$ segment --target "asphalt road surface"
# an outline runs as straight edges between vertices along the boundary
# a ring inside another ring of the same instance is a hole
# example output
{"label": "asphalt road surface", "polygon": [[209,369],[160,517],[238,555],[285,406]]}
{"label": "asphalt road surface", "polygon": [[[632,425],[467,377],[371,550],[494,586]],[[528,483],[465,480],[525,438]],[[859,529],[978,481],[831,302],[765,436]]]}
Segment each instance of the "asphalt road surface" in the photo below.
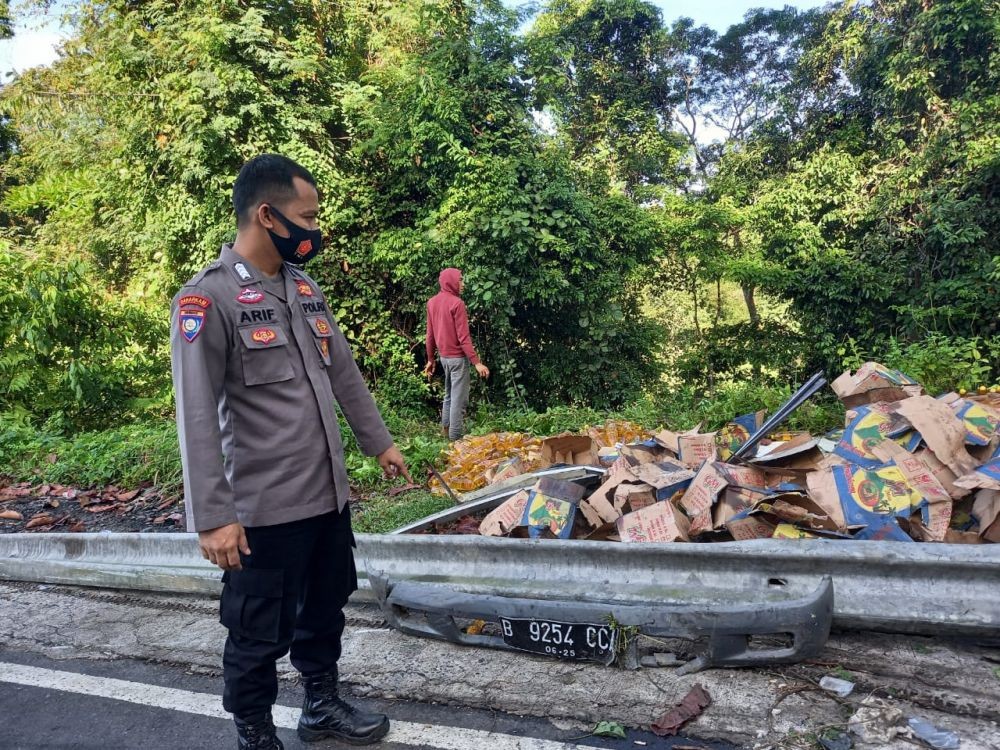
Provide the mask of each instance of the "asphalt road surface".
{"label": "asphalt road surface", "polygon": [[[4,750],[194,750],[236,747],[235,732],[230,718],[221,707],[221,678],[188,673],[177,667],[126,660],[51,659],[41,656],[0,649],[0,747]],[[648,733],[630,732],[626,741],[581,736],[579,729],[561,729],[549,721],[492,712],[428,704],[351,699],[358,704],[390,714],[394,728],[379,748],[386,750],[570,750],[578,748],[699,748],[725,750],[735,746],[674,738],[664,739]],[[302,696],[300,687],[283,684],[273,716],[286,749],[346,747],[335,743],[301,744],[294,731]]]}

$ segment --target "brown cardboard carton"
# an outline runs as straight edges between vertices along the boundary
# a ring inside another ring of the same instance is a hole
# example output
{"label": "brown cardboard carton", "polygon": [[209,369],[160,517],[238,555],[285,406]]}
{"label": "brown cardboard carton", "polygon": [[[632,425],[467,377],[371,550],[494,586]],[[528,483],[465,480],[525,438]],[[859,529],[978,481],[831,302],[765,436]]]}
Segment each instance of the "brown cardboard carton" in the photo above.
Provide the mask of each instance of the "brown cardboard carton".
{"label": "brown cardboard carton", "polygon": [[495,536],[502,536],[508,534],[512,529],[520,524],[524,513],[529,494],[528,490],[522,490],[507,500],[484,517],[479,528],[480,535]]}
{"label": "brown cardboard carton", "polygon": [[765,518],[758,514],[749,514],[738,518],[733,518],[726,523],[726,528],[737,541],[772,538],[776,526]]}
{"label": "brown cardboard carton", "polygon": [[816,505],[820,507],[826,516],[834,522],[838,528],[846,528],[846,521],[834,475],[831,469],[813,472],[808,476],[807,480],[809,495]]}
{"label": "brown cardboard carton", "polygon": [[867,362],[855,373],[845,372],[831,383],[831,387],[845,406],[850,407],[883,401],[894,401],[923,394],[923,390],[917,382],[900,372],[887,368],[877,362]]}
{"label": "brown cardboard carton", "polygon": [[981,490],[977,493],[971,514],[979,521],[979,536],[989,542],[1000,543],[1000,492],[993,490]]}
{"label": "brown cardboard carton", "polygon": [[678,456],[680,452],[679,442],[680,434],[669,430],[663,430],[653,435],[653,440],[667,450],[674,454],[674,456]]}
{"label": "brown cardboard carton", "polygon": [[655,488],[644,483],[637,484],[628,483],[620,485],[616,490],[614,497],[614,507],[623,515],[643,508],[656,503]]}
{"label": "brown cardboard carton", "polygon": [[519,476],[525,472],[525,465],[522,457],[513,457],[502,461],[492,467],[486,472],[485,477],[488,484],[495,484]]}
{"label": "brown cardboard carton", "polygon": [[755,465],[779,466],[807,470],[816,470],[825,456],[818,446],[820,441],[807,433],[802,433],[783,443],[779,443],[762,455],[755,456],[750,462]]}
{"label": "brown cardboard carton", "polygon": [[932,450],[939,460],[949,467],[958,476],[966,475],[976,468],[977,463],[964,447],[966,432],[964,424],[947,404],[928,396],[917,396],[901,400],[896,407],[896,412],[907,419],[920,434],[928,447]]}
{"label": "brown cardboard carton", "polygon": [[[710,514],[712,508],[721,491],[728,485],[727,481],[711,462],[705,462],[701,467],[682,496],[680,503],[690,518],[695,519],[706,514]],[[692,527],[702,531],[706,529],[703,521],[696,524],[692,522]],[[710,520],[706,527],[711,528],[712,524]]]}
{"label": "brown cardboard carton", "polygon": [[617,522],[617,530],[623,543],[688,541],[688,533],[689,523],[687,518],[669,502],[657,502],[652,505],[621,517]]}
{"label": "brown cardboard carton", "polygon": [[713,513],[713,525],[715,529],[727,528],[731,519],[743,512],[750,510],[770,496],[766,492],[738,486],[729,485],[725,490],[721,497],[715,505]]}
{"label": "brown cardboard carton", "polygon": [[543,464],[547,466],[558,464],[581,465],[599,465],[597,454],[598,449],[593,439],[588,436],[576,435],[569,433],[562,434],[542,440],[541,453]]}
{"label": "brown cardboard carton", "polygon": [[703,463],[707,461],[715,461],[717,457],[716,432],[693,435],[684,434],[679,437],[679,457],[682,463],[689,468],[696,469]]}

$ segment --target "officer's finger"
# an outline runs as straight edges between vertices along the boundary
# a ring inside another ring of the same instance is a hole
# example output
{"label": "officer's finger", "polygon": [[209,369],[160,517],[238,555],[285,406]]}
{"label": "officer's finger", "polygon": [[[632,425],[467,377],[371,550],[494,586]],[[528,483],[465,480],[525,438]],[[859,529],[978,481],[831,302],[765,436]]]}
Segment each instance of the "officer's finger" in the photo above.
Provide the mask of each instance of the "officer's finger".
{"label": "officer's finger", "polygon": [[200,551],[204,559],[208,560],[210,559],[209,554],[205,547],[204,546],[200,546]]}
{"label": "officer's finger", "polygon": [[403,475],[410,484],[414,483],[406,465],[405,462],[400,464],[400,469]]}
{"label": "officer's finger", "polygon": [[215,550],[210,549],[206,551],[206,558],[214,565],[220,566],[219,564]]}
{"label": "officer's finger", "polygon": [[226,550],[225,554],[226,570],[240,570],[242,566],[237,548],[234,546]]}
{"label": "officer's finger", "polygon": [[240,531],[239,542],[239,551],[246,555],[250,555],[251,553],[245,531],[241,527]]}

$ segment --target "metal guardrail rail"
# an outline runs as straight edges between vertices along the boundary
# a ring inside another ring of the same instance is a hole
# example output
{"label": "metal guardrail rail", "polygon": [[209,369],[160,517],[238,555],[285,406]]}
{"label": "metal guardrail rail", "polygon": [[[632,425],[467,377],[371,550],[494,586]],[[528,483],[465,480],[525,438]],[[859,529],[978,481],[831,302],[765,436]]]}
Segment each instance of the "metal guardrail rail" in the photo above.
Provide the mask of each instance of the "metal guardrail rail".
{"label": "metal guardrail rail", "polygon": [[[926,634],[1000,633],[1000,545],[950,545],[865,541],[779,540],[705,544],[639,544],[422,535],[358,535],[357,558],[362,596],[372,597],[367,576],[461,590],[467,594],[619,604],[741,601],[769,590],[777,601],[810,596],[828,576],[835,586],[834,625]],[[219,571],[201,558],[194,534],[25,534],[0,534],[0,579],[168,592],[216,594],[221,590]]]}

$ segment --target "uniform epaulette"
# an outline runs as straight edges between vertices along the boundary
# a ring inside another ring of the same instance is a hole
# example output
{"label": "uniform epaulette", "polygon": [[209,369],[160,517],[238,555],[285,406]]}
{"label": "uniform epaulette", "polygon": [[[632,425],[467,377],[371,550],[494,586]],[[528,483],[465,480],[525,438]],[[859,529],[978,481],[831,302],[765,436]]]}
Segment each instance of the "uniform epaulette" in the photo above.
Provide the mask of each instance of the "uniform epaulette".
{"label": "uniform epaulette", "polygon": [[207,274],[222,267],[222,263],[221,260],[215,260],[196,274],[183,285],[186,286],[197,286]]}

